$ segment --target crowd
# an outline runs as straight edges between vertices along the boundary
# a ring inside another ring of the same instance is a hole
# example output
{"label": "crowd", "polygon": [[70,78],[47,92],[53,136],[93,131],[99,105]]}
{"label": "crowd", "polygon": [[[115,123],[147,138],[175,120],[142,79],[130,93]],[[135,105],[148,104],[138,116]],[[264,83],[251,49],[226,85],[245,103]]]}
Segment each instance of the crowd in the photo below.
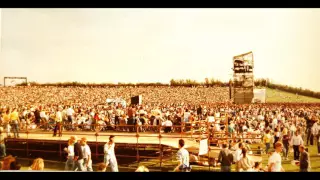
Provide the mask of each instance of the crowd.
{"label": "crowd", "polygon": [[[113,131],[137,131],[156,131],[162,126],[165,133],[185,131],[197,129],[207,132],[208,125],[202,126],[200,122],[211,123],[209,130],[213,135],[217,132],[228,132],[229,137],[241,139],[245,144],[256,143],[263,144],[264,148],[260,151],[269,154],[271,149],[277,150],[280,141],[284,159],[288,158],[289,149],[292,145],[294,152],[294,160],[298,161],[301,157],[300,147],[317,144],[319,156],[320,155],[319,136],[320,127],[318,123],[320,115],[320,104],[292,104],[288,103],[239,105],[230,103],[228,93],[228,88],[199,88],[176,87],[98,88],[83,88],[75,87],[69,88],[47,87],[6,87],[0,89],[0,125],[9,138],[12,132],[15,138],[19,138],[19,130],[28,128],[29,130],[33,129],[54,130],[53,136],[62,136],[64,130]],[[259,163],[240,163],[240,155],[233,158],[240,167],[250,164],[251,169],[259,168]],[[142,94],[142,105],[130,105],[130,97]],[[106,102],[106,98],[120,98],[126,100],[126,106]],[[106,156],[104,164],[111,166],[116,171],[116,160],[110,156]],[[248,150],[238,146],[235,150],[245,158]],[[81,171],[84,167],[79,164],[73,165]],[[89,171],[92,169],[88,160],[86,165]],[[228,153],[222,153],[220,160],[226,157]],[[69,141],[70,145],[75,143],[74,139]],[[223,166],[225,172],[229,169]],[[112,143],[106,147],[111,147]],[[229,149],[227,145],[224,149]]]}
{"label": "crowd", "polygon": [[[228,148],[227,144],[223,144],[222,150],[220,151],[218,159],[221,168],[221,172],[231,172],[231,168],[232,164],[236,164],[236,171],[239,172],[286,172],[282,165],[282,160],[281,153],[284,152],[283,148],[284,148],[283,144],[280,140],[275,143],[274,151],[269,155],[268,160],[268,165],[264,168],[262,167],[262,163],[258,161],[254,162],[251,158],[248,157],[247,149],[243,147],[241,143],[239,143],[239,148],[236,150],[235,155]],[[308,148],[303,145],[298,145],[298,154],[302,154],[299,160],[292,161],[293,165],[299,166],[300,172],[309,172],[311,169],[311,164],[310,157],[308,152]]]}

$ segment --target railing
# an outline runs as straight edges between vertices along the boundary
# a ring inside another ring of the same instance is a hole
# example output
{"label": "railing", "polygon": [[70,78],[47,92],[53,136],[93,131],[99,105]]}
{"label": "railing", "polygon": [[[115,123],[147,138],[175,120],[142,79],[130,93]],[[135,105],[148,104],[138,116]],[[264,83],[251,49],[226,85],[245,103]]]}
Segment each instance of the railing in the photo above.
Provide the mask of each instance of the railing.
{"label": "railing", "polygon": [[[211,154],[215,149],[210,145],[214,143],[218,145],[227,140],[235,140],[242,139],[251,140],[256,139],[261,140],[261,137],[254,137],[258,135],[252,135],[252,137],[239,138],[228,133],[228,124],[224,126],[225,131],[219,132],[214,131],[214,127],[211,126],[217,123],[211,123],[204,121],[197,121],[199,122],[187,123],[183,123],[180,125],[173,125],[170,129],[176,131],[167,133],[168,127],[157,125],[159,126],[145,125],[97,125],[99,124],[91,125],[85,125],[63,124],[63,128],[68,129],[68,127],[87,129],[94,132],[89,133],[66,131],[62,131],[63,135],[64,136],[54,140],[59,144],[59,149],[42,150],[30,148],[28,144],[36,142],[44,142],[42,143],[52,142],[52,140],[45,140],[38,137],[29,137],[35,135],[44,135],[53,134],[52,132],[30,129],[28,125],[26,126],[24,130],[20,131],[20,134],[25,134],[25,138],[18,139],[6,138],[5,141],[7,143],[11,141],[21,142],[25,142],[25,148],[7,148],[8,151],[25,151],[27,158],[30,152],[34,152],[39,153],[43,152],[48,153],[58,153],[61,160],[64,153],[63,148],[67,146],[65,136],[68,135],[87,136],[92,151],[92,155],[101,162],[104,160],[99,158],[105,154],[99,152],[99,148],[106,140],[108,135],[115,135],[118,137],[134,139],[132,140],[126,140],[125,143],[120,143],[116,141],[116,146],[123,146],[120,144],[133,144],[133,147],[137,150],[135,156],[123,154],[116,154],[117,157],[130,158],[135,158],[139,164],[141,159],[159,159],[160,169],[161,170],[163,166],[164,156],[164,152],[171,152],[171,162],[174,153],[173,149],[177,149],[178,139],[188,139],[186,145],[200,141],[202,139],[208,139],[208,153],[199,161],[202,162],[207,161],[209,165],[209,171],[212,166],[211,160],[215,158]],[[150,145],[151,143],[153,147],[157,147],[159,155],[157,157],[140,155],[140,148],[146,148],[146,145]],[[189,152],[192,154],[198,154],[199,148],[197,147],[188,147]],[[122,133],[118,131],[110,131],[106,128],[111,127],[113,129],[122,130],[124,129],[132,131],[130,132]],[[53,127],[53,124],[43,123],[44,127],[48,125]],[[154,132],[148,135],[148,131]],[[153,140],[153,142],[149,142],[148,140]]]}

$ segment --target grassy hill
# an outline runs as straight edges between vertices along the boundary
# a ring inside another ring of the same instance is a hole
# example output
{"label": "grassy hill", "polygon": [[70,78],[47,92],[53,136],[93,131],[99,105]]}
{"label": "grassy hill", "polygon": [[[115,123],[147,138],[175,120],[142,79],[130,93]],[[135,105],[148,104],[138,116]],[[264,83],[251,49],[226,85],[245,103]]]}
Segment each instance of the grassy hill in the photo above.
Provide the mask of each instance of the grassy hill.
{"label": "grassy hill", "polygon": [[267,92],[266,91],[267,95],[266,100],[268,103],[277,102],[289,102],[306,103],[320,103],[320,99],[304,96],[286,92],[279,90],[274,89],[266,88]]}

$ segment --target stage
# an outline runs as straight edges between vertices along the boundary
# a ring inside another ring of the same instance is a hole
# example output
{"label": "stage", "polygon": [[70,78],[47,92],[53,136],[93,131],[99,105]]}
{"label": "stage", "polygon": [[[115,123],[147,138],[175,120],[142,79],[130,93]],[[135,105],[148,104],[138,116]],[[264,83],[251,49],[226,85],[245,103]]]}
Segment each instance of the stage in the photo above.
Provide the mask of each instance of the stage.
{"label": "stage", "polygon": [[62,137],[53,137],[52,132],[44,131],[34,131],[27,134],[21,131],[19,140],[20,139],[44,140],[67,141],[73,134],[79,138],[86,137],[89,142],[108,142],[109,135],[114,135],[116,143],[120,143],[137,144],[135,143],[144,144],[160,144],[172,147],[173,148],[178,148],[178,140],[181,138],[185,140],[185,147],[189,149],[199,149],[199,144],[195,140],[201,137],[198,135],[193,135],[191,138],[191,135],[181,135],[177,133],[167,134],[161,134],[161,139],[159,139],[159,134],[153,133],[140,133],[138,138],[136,137],[136,133],[124,132],[99,132],[97,137],[96,132],[72,131],[74,132],[67,131],[63,132]]}
{"label": "stage", "polygon": [[[134,132],[99,132],[97,137],[96,132],[92,131],[64,131],[62,137],[53,137],[52,131],[33,130],[33,131],[29,133],[21,132],[19,140],[32,140],[34,141],[39,140],[40,143],[42,140],[49,141],[66,141],[73,135],[79,138],[86,137],[88,142],[95,142],[104,143],[108,142],[109,136],[114,134],[115,138],[115,143],[124,144],[129,144],[136,145],[137,143],[142,145],[162,145],[167,146],[174,149],[178,149],[178,139],[185,139],[185,148],[191,153],[195,155],[199,153],[200,144],[199,140],[206,138],[200,135],[192,135],[188,133],[181,134],[179,133],[161,133],[161,137],[159,140],[159,133],[139,133],[139,137],[137,139],[137,134]],[[209,146],[210,150],[208,154],[203,155],[203,157],[217,158],[221,149],[215,146]],[[261,161],[261,156],[250,156],[256,161]],[[13,138],[10,138],[10,142],[14,140]]]}

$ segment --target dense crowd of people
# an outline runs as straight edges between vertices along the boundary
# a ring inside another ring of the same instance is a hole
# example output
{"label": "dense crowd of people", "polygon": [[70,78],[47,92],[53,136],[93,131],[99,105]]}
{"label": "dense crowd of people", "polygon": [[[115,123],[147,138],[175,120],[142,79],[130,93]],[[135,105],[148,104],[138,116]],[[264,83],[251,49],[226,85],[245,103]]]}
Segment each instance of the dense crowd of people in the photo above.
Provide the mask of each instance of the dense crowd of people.
{"label": "dense crowd of people", "polygon": [[[229,100],[228,88],[221,87],[209,88],[168,87],[106,88],[82,88],[74,87],[70,88],[48,87],[6,87],[0,89],[0,125],[9,138],[13,132],[14,138],[19,138],[19,130],[28,128],[30,130],[34,129],[53,130],[53,136],[62,136],[64,130],[112,131],[158,131],[157,127],[163,127],[164,133],[188,131],[192,129],[199,129],[206,133],[209,127],[209,132],[228,132],[228,136],[235,139],[241,139],[245,143],[258,143],[264,146],[263,152],[269,154],[271,148],[275,150],[281,145],[284,154],[283,158],[287,160],[290,145],[294,150],[294,160],[299,161],[301,153],[300,149],[307,145],[317,145],[320,156],[319,135],[320,126],[318,125],[320,114],[320,104],[293,104],[287,103],[265,104],[250,104],[244,105],[232,104]],[[237,146],[238,155],[233,159],[241,169],[255,169],[259,169],[259,164],[247,161],[241,163],[241,158],[246,158],[247,150]],[[106,155],[104,163],[111,166],[113,171],[117,171],[116,161],[114,157]],[[130,97],[142,94],[142,104],[130,105]],[[128,104],[106,103],[107,98],[117,98],[124,99]],[[228,146],[223,145],[223,152],[219,157],[219,161],[228,164],[222,157],[228,158]],[[85,169],[79,163],[70,168]],[[66,169],[73,162],[70,157],[69,164],[66,162]],[[91,166],[89,160],[86,166],[90,172]],[[228,167],[223,165],[223,171],[229,171]],[[211,125],[202,127],[201,122]],[[76,142],[70,140],[70,146]],[[180,154],[187,154],[181,150]],[[113,146],[111,142],[107,147]],[[68,146],[67,151],[71,151]]]}

